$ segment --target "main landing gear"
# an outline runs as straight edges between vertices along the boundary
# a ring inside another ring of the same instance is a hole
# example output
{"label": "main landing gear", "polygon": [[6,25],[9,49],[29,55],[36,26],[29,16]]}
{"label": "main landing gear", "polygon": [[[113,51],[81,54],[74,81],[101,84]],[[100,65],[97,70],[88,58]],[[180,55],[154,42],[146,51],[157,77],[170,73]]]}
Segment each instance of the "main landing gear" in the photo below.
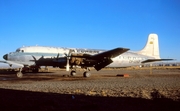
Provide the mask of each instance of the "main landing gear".
{"label": "main landing gear", "polygon": [[72,70],[70,74],[71,76],[75,76],[76,75],[76,71],[74,70]]}
{"label": "main landing gear", "polygon": [[[88,68],[85,69],[87,70],[83,73],[83,77],[90,77],[91,75],[90,71],[89,73],[90,69]],[[75,76],[76,74],[76,70],[72,70],[70,74],[71,76]]]}
{"label": "main landing gear", "polygon": [[87,71],[86,70],[83,74],[83,77],[90,77],[91,75],[91,73]]}

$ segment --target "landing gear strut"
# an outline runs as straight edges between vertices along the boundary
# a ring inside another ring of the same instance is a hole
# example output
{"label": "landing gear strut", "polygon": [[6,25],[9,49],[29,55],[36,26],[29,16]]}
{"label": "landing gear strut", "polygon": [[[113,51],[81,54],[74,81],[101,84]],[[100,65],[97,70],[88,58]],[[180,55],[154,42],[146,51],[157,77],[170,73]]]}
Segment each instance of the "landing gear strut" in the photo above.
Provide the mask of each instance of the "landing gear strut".
{"label": "landing gear strut", "polygon": [[22,68],[21,69],[20,67],[19,72],[16,73],[16,75],[18,78],[22,78],[23,77]]}

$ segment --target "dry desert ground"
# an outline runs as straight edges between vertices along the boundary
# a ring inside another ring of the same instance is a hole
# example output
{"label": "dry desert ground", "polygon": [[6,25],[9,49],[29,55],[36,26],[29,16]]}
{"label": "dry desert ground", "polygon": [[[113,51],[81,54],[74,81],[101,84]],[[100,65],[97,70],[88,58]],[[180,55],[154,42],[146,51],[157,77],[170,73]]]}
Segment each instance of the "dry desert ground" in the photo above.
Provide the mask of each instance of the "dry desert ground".
{"label": "dry desert ground", "polygon": [[[23,111],[30,111],[34,110],[41,111],[47,111],[51,110],[56,111],[110,111],[111,110],[118,111],[180,111],[180,69],[152,69],[154,70],[145,69],[141,70],[137,69],[130,70],[114,69],[104,69],[100,71],[91,70],[92,74],[90,78],[83,78],[82,75],[83,71],[78,71],[76,77],[66,76],[70,73],[63,70],[51,70],[48,72],[31,73],[31,72],[24,74],[23,78],[16,78],[14,72],[4,71],[0,71],[0,111],[10,111],[14,110]],[[117,76],[117,75],[129,74],[129,77]]]}

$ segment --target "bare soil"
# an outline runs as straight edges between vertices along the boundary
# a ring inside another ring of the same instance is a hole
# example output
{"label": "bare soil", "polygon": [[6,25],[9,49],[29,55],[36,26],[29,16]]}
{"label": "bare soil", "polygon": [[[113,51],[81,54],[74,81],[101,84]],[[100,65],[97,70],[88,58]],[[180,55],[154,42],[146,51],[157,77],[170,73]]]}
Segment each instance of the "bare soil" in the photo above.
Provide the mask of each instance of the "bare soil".
{"label": "bare soil", "polygon": [[[14,72],[0,71],[0,111],[10,111],[14,110],[23,111],[30,111],[35,110],[44,111],[48,110],[61,111],[59,110],[68,111],[97,111],[101,110],[106,111],[112,110],[121,111],[157,111],[180,111],[180,69],[155,69],[151,75],[149,70],[120,70],[116,69],[110,70],[105,69],[98,72],[93,70],[90,78],[82,78],[82,71],[78,71],[79,75],[78,73],[76,77],[67,76],[69,72],[62,70],[48,72],[32,73],[26,73],[22,79],[16,78]],[[118,74],[129,74],[129,77],[125,77],[115,76]]]}

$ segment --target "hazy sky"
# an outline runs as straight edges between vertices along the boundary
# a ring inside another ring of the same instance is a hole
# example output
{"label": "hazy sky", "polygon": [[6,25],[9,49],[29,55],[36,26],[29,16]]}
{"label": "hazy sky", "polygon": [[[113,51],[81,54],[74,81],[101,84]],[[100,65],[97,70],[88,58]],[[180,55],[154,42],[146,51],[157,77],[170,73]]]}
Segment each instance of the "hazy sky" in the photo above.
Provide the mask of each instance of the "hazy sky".
{"label": "hazy sky", "polygon": [[180,60],[180,0],[0,0],[0,58],[2,61],[2,56],[7,53],[14,51],[18,48],[24,46],[32,46],[36,45],[43,46],[68,47],[86,48],[109,49],[120,47],[130,48],[130,49],[135,51],[139,50],[143,48],[147,40],[147,38],[150,33],[154,33],[158,34],[159,38],[159,43],[161,58],[172,58]]}

